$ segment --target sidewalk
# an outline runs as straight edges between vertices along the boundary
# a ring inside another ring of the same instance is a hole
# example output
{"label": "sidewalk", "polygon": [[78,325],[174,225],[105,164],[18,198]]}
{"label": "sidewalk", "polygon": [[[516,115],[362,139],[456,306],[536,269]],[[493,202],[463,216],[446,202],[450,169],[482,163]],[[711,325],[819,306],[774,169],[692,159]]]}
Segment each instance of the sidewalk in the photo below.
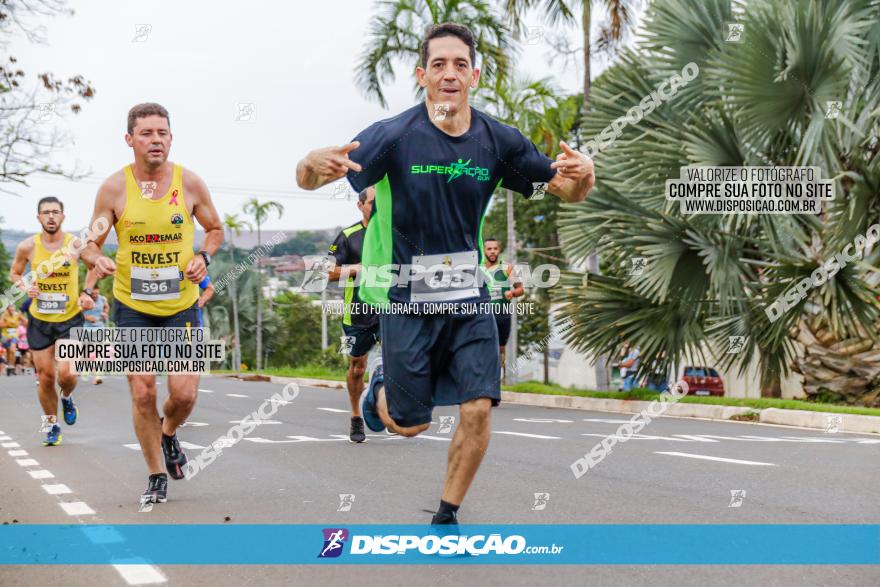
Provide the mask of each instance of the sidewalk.
{"label": "sidewalk", "polygon": [[[716,420],[730,420],[734,417],[757,413],[757,422],[770,424],[796,426],[824,431],[832,427],[839,432],[880,434],[880,417],[873,416],[770,408],[759,409],[730,406],[676,403],[668,406],[663,416],[686,417]],[[636,414],[646,409],[652,403],[646,401],[597,398],[502,391],[502,400],[508,403],[553,408],[576,409],[593,411]],[[258,375],[258,380],[281,384],[294,383],[305,386],[344,390],[345,382],[317,379]],[[237,378],[230,374],[222,377]]]}

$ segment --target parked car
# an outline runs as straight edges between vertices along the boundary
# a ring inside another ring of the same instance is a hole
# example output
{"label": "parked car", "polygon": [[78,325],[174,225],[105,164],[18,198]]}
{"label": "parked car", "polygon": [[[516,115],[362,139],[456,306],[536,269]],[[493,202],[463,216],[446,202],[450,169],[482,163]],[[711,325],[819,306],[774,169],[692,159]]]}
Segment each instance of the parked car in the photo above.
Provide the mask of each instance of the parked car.
{"label": "parked car", "polygon": [[702,366],[684,366],[682,379],[689,385],[689,395],[704,396],[724,396],[724,384],[719,374],[714,368]]}

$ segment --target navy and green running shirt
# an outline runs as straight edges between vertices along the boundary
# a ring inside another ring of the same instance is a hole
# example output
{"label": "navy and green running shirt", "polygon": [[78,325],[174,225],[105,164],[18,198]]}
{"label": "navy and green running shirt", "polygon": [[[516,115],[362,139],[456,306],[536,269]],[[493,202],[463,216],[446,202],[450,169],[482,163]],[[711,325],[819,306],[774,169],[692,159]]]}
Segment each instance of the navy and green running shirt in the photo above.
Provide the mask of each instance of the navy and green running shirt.
{"label": "navy and green running shirt", "polygon": [[[555,175],[550,159],[539,151],[519,130],[499,122],[472,107],[471,128],[458,138],[447,134],[432,123],[425,103],[420,103],[395,117],[375,123],[353,138],[361,144],[349,154],[350,159],[362,166],[362,172],[349,171],[347,177],[354,190],[358,192],[372,185],[376,187],[373,215],[368,225],[362,254],[364,267],[377,267],[390,264],[410,265],[414,255],[445,255],[449,253],[477,251],[477,259],[482,259],[482,223],[493,193],[500,186],[531,197],[534,183],[547,182]],[[395,279],[393,284],[385,287],[365,282],[360,288],[361,299],[372,304],[410,301],[410,289],[397,284]],[[488,301],[488,293],[485,285],[471,301]]]}
{"label": "navy and green running shirt", "polygon": [[[366,228],[361,221],[344,229],[340,232],[333,243],[329,248],[329,254],[335,258],[337,265],[352,265],[361,263],[361,254]],[[368,327],[378,323],[378,318],[367,304],[363,304],[358,294],[358,287],[354,285],[354,278],[349,277],[346,283],[344,298],[344,304],[343,325]]]}

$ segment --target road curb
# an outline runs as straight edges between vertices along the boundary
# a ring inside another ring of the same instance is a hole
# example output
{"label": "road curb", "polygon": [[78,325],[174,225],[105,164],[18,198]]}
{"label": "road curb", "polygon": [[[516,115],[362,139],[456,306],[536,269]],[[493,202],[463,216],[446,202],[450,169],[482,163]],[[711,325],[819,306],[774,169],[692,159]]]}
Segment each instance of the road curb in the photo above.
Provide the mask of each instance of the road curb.
{"label": "road curb", "polygon": [[[834,427],[836,432],[865,433],[880,433],[880,417],[861,415],[772,408],[759,409],[732,406],[676,403],[668,405],[664,415],[719,420],[726,420],[747,414],[758,414],[757,421],[770,424],[785,425],[824,430]],[[537,394],[501,391],[502,400],[510,403],[533,406],[635,414],[645,410],[652,403],[647,401]],[[270,382],[278,384],[294,383],[301,385],[344,390],[346,383],[338,381],[304,378],[269,376]]]}

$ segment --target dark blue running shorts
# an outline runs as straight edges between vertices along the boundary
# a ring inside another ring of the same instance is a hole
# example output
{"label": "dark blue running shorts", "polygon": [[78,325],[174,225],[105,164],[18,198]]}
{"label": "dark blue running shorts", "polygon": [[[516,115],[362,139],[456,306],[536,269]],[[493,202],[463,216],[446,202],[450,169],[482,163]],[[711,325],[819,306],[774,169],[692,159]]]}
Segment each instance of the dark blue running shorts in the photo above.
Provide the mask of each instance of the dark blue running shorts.
{"label": "dark blue running shorts", "polygon": [[489,313],[459,314],[404,314],[384,313],[380,316],[385,390],[389,413],[392,419],[401,426],[410,427],[430,422],[434,405],[458,405],[477,398],[490,398],[494,407],[500,403],[500,361],[498,335],[494,316]]}

